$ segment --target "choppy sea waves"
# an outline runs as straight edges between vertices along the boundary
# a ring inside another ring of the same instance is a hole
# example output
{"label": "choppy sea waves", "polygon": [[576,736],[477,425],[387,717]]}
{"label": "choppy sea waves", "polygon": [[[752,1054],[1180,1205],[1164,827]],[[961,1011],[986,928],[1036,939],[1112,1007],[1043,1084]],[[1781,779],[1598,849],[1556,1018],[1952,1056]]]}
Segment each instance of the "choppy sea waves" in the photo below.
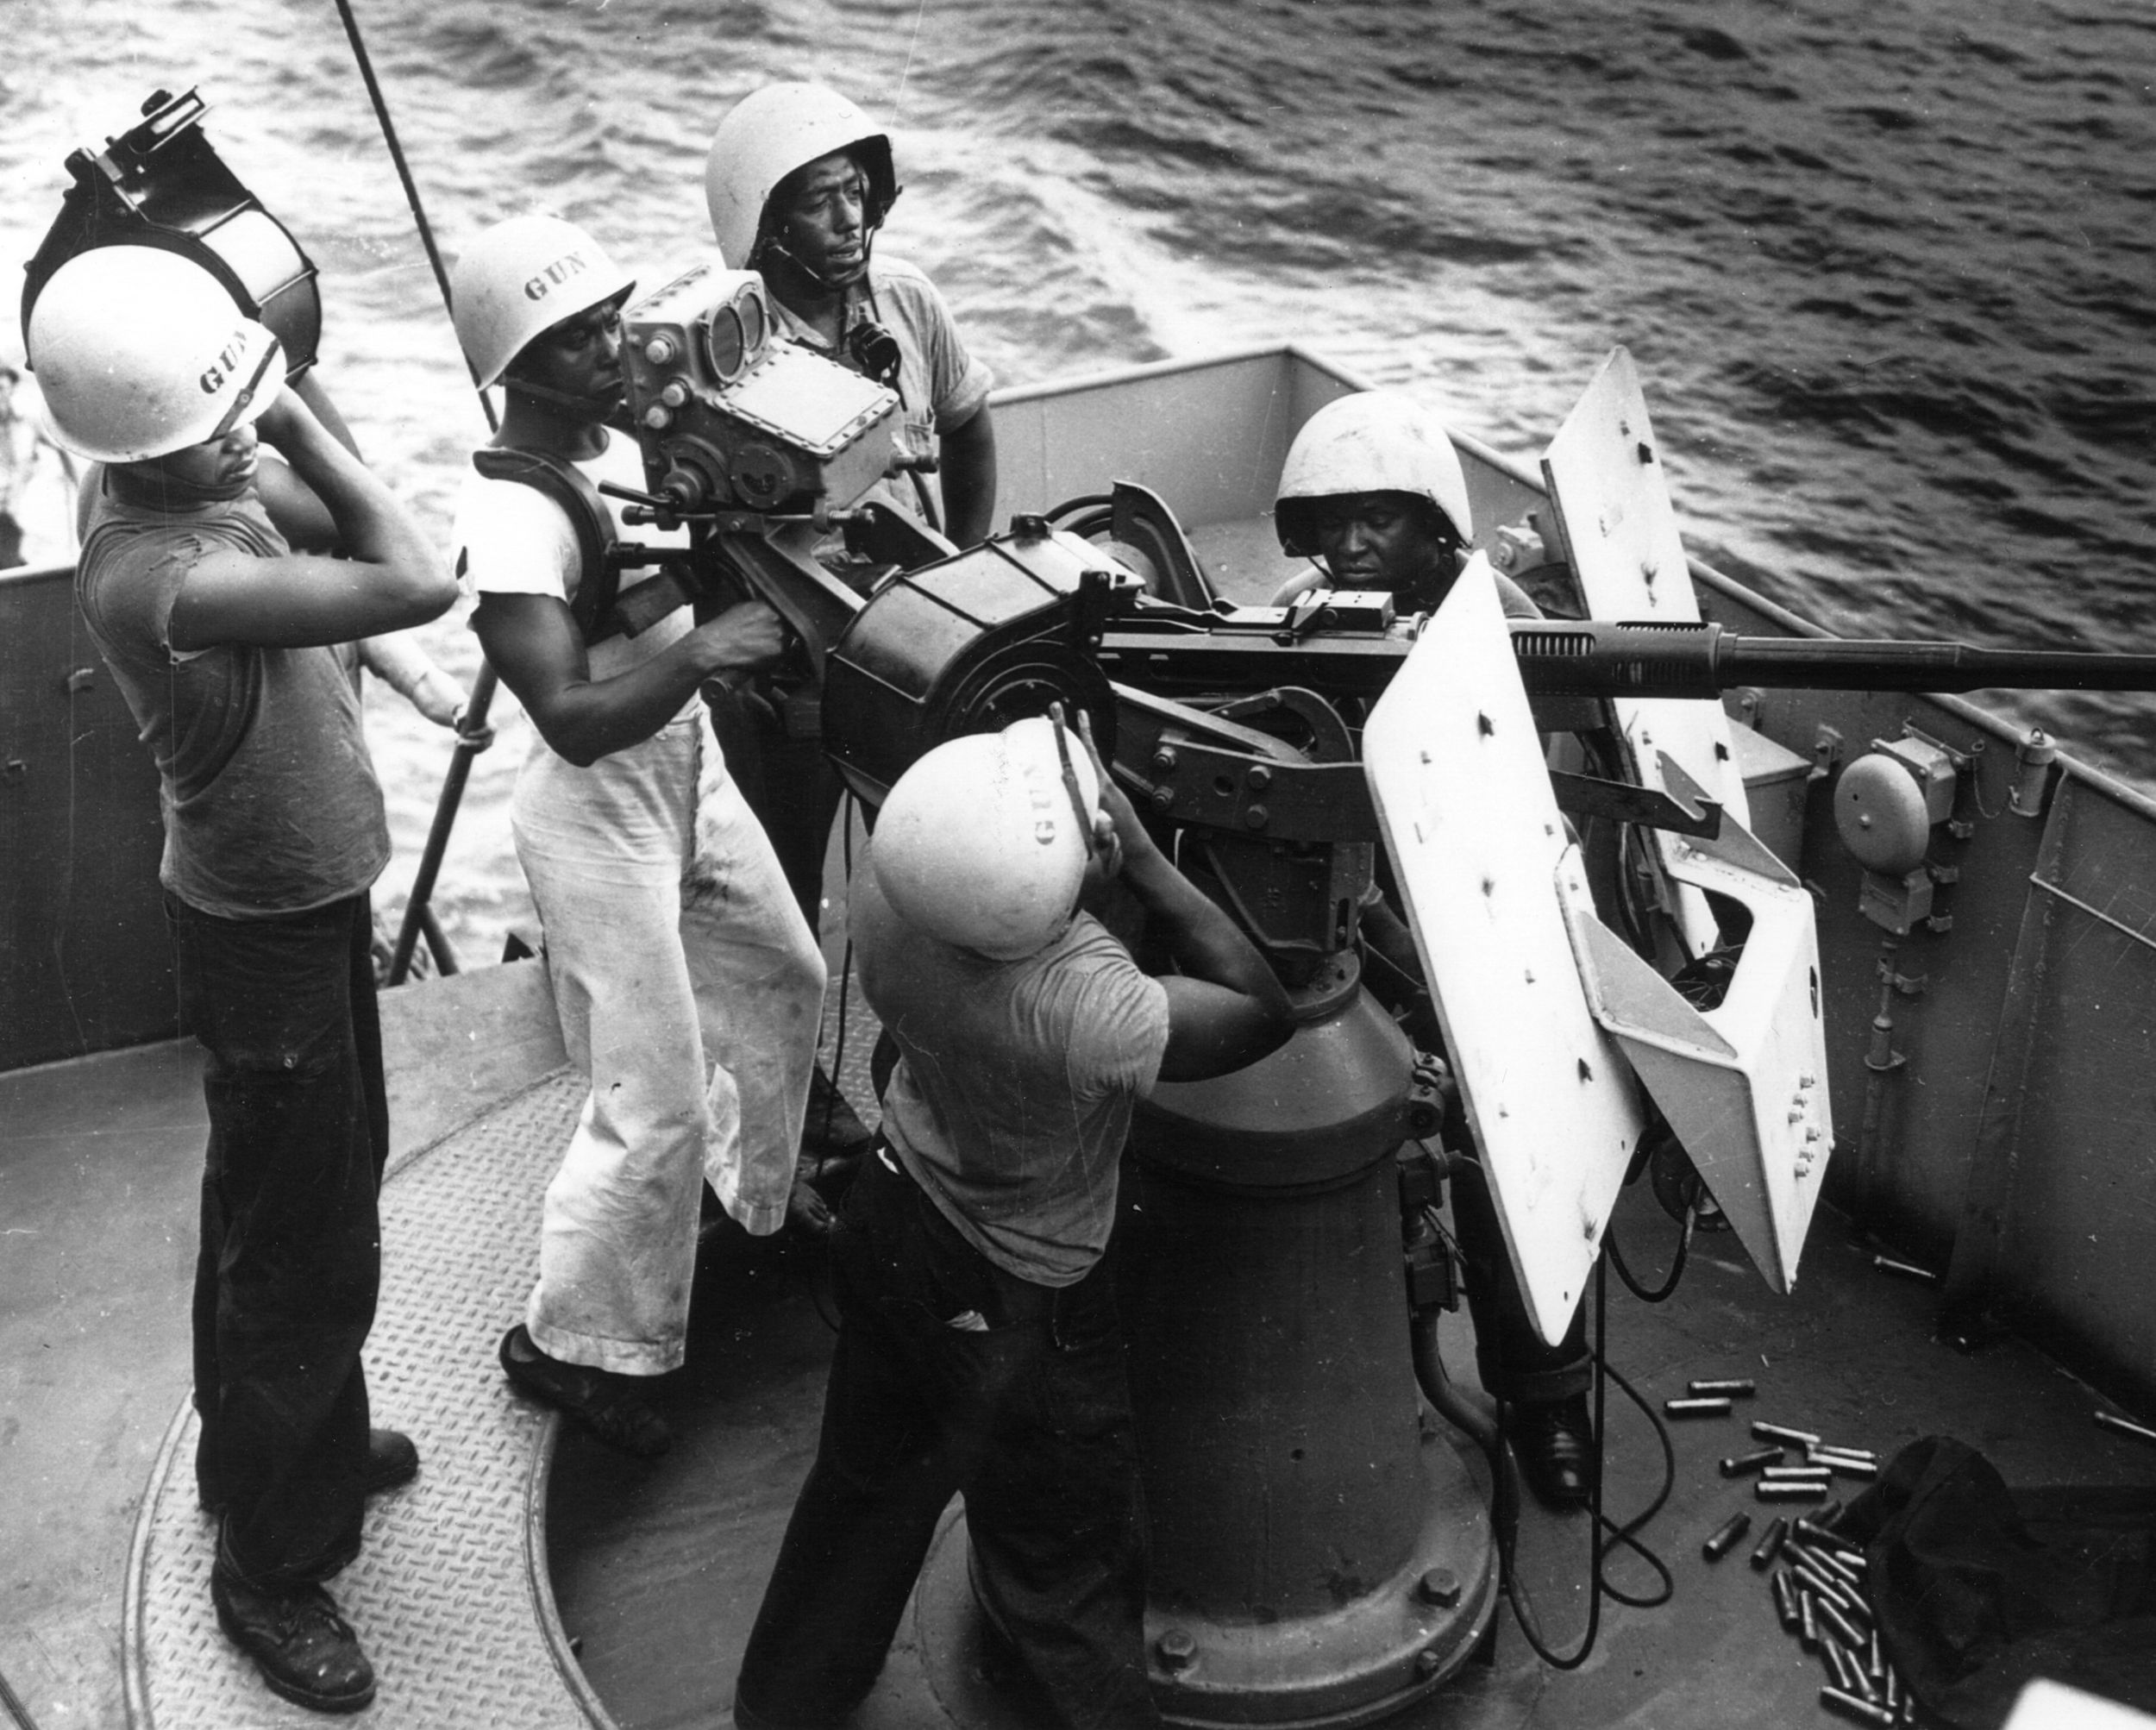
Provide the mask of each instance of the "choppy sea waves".
{"label": "choppy sea waves", "polygon": [[[2156,16],[2142,0],[1614,3],[1147,0],[353,0],[433,221],[448,248],[488,221],[539,203],[584,223],[652,283],[707,253],[700,171],[711,130],[730,101],[774,78],[823,78],[895,122],[906,190],[884,242],[930,270],[1005,383],[1286,335],[1420,394],[1501,448],[1536,452],[1611,345],[1627,344],[1641,366],[1690,545],[1715,562],[1840,633],[1957,636],[1991,644],[2150,648],[2156,553]],[[0,242],[26,258],[58,204],[66,151],[122,129],[152,88],[203,86],[218,147],[323,266],[326,374],[378,467],[441,524],[481,421],[334,9],[326,0],[229,0],[212,9],[90,0],[0,0]],[[476,774],[439,904],[454,938],[484,954],[525,910],[503,813],[527,728],[515,717]],[[442,739],[390,699],[370,711],[402,856],[383,890],[394,901],[408,881],[446,757]],[[2014,699],[2099,763],[2156,780],[2156,704],[2136,697]],[[436,655],[467,677],[477,656],[460,617],[432,628]]]}

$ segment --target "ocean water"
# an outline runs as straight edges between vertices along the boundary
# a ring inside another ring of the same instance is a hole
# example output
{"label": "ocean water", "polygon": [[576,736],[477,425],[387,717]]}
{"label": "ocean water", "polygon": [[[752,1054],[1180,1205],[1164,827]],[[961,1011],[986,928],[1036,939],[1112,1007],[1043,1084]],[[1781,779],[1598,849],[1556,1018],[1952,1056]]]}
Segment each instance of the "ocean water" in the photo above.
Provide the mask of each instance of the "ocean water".
{"label": "ocean water", "polygon": [[[1536,453],[1610,346],[1626,344],[1640,363],[1690,548],[1841,634],[1957,636],[1997,646],[2156,648],[2156,13],[2145,0],[1687,0],[1644,6],[1600,0],[353,0],[425,203],[446,248],[498,216],[542,205],[582,223],[652,285],[708,253],[700,172],[711,128],[735,98],[781,77],[829,81],[893,126],[906,191],[882,241],[937,279],[977,350],[1008,384],[1284,336],[1420,395],[1501,449]],[[218,148],[322,266],[325,376],[378,468],[443,530],[468,450],[486,431],[334,6],[326,0],[222,0],[215,8],[103,0],[0,0],[0,254],[26,259],[58,206],[66,152],[123,129],[152,89],[202,87]],[[479,762],[437,904],[467,960],[486,959],[529,909],[506,838],[506,794],[530,728],[505,702],[501,742]],[[399,850],[379,896],[402,901],[448,758],[445,737],[379,692],[369,711]],[[2044,695],[2009,706],[2060,731],[2084,758],[2156,783],[2156,700]],[[431,652],[467,680],[478,657],[461,614],[429,628]]]}

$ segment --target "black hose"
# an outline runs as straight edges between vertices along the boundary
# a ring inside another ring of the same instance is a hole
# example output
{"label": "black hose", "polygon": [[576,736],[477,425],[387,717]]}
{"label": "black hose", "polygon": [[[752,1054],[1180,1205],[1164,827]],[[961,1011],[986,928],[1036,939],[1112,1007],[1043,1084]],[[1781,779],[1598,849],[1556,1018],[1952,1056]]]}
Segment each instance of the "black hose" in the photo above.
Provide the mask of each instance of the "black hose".
{"label": "black hose", "polygon": [[1432,1407],[1476,1443],[1492,1461],[1495,1472],[1497,1455],[1501,1452],[1501,1439],[1495,1409],[1484,1399],[1478,1399],[1453,1383],[1445,1368],[1439,1351],[1438,1311],[1431,1309],[1410,1313],[1411,1358],[1418,1386]]}

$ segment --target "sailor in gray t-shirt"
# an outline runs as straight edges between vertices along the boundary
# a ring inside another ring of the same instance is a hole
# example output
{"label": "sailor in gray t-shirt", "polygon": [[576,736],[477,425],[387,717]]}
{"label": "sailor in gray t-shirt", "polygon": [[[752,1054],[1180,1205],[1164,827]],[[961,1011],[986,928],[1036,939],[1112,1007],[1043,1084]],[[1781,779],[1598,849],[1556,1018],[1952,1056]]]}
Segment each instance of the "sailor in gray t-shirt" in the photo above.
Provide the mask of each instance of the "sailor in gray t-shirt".
{"label": "sailor in gray t-shirt", "polygon": [[[798,1501],[743,1663],[734,1712],[743,1730],[838,1722],[873,1685],[944,1506],[963,1494],[978,1584],[1062,1723],[1122,1727],[1157,1723],[1144,1670],[1145,1529],[1119,1324],[1102,1255],[1113,1221],[1119,1159],[1136,1098],[1156,1079],[1197,1079],[1239,1069],[1282,1044],[1293,1026],[1286,997],[1255,946],[1161,854],[1089,750],[1056,720],[1037,718],[931,751],[893,789],[851,890],[852,930],[864,991],[901,1053],[886,1096],[885,1142],[865,1159],[832,1244],[841,1322],[817,1462]],[[1082,889],[1119,874],[1180,971],[1151,977],[1078,901]]]}

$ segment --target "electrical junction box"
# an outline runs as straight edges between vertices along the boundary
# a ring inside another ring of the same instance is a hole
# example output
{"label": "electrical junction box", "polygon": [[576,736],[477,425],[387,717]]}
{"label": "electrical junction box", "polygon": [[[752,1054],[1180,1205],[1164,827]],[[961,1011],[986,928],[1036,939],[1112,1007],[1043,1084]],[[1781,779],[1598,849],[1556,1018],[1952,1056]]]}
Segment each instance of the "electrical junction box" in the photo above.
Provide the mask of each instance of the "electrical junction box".
{"label": "electrical junction box", "polygon": [[1735,763],[1745,790],[1753,835],[1793,872],[1798,871],[1813,762],[1732,716],[1728,724]]}

